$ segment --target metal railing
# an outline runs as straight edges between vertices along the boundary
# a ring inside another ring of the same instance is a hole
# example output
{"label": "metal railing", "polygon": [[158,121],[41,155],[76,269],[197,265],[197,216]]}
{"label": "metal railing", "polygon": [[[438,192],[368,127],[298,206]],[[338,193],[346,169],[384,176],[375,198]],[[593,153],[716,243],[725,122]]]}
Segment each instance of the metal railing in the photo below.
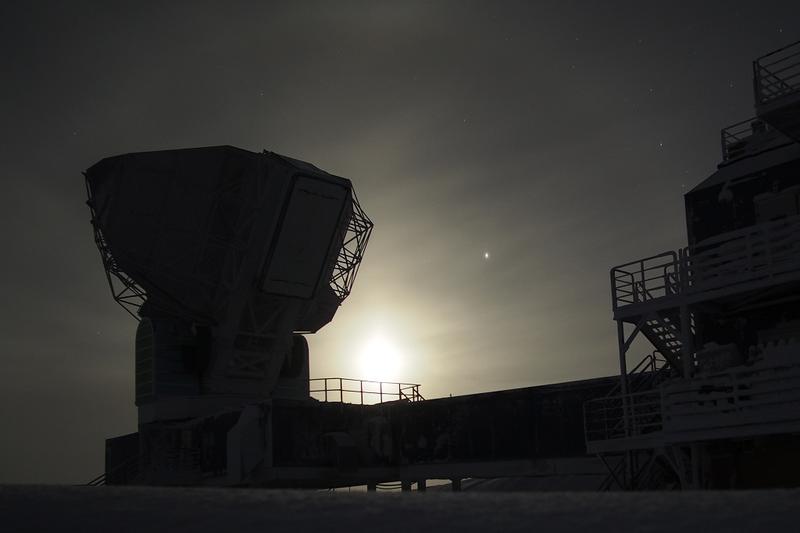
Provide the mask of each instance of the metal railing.
{"label": "metal railing", "polygon": [[665,253],[616,267],[611,270],[612,305],[614,310],[632,304],[642,303],[684,293],[696,294],[707,291],[720,289],[792,272],[800,272],[800,214],[779,220],[747,227],[710,238],[695,246]]}
{"label": "metal railing", "polygon": [[800,91],[800,40],[756,59],[753,63],[753,78],[756,103],[763,104],[795,92]]}
{"label": "metal railing", "polygon": [[624,395],[620,395],[594,399],[587,401],[584,405],[584,424],[586,443],[615,439],[637,437],[662,430],[663,426],[662,417],[662,399],[660,390],[655,389]]}
{"label": "metal railing", "polygon": [[354,403],[363,405],[393,401],[408,401],[413,402],[425,400],[419,391],[421,384],[362,380],[338,377],[314,378],[309,380],[311,397],[326,402]]}
{"label": "metal railing", "polygon": [[767,424],[800,423],[800,362],[776,365],[758,364],[748,367],[735,367],[712,375],[671,382],[652,390],[591,400],[584,403],[584,425],[587,444],[616,439],[635,438],[662,431],[665,437],[675,441],[690,439],[695,431],[710,432],[721,430],[747,437],[756,426],[761,432]]}
{"label": "metal railing", "polygon": [[760,425],[800,420],[800,363],[779,365],[755,365],[751,367],[736,367],[725,371],[683,382],[678,382],[664,388],[664,429],[673,433],[701,430],[711,430],[722,427],[727,428],[756,424]]}
{"label": "metal railing", "polygon": [[710,238],[693,247],[686,263],[685,268],[689,289],[695,292],[710,290],[733,285],[800,269],[800,216],[793,216],[781,220],[759,224]]}
{"label": "metal railing", "polygon": [[767,123],[755,117],[748,119],[726,127],[721,130],[721,148],[723,161],[731,160],[744,154],[751,137],[756,134],[769,132],[774,130]]}
{"label": "metal railing", "polygon": [[614,267],[611,271],[612,303],[614,310],[625,305],[644,302],[650,300],[680,293],[680,261],[679,254],[673,251],[660,254]]}
{"label": "metal railing", "polygon": [[127,484],[133,482],[139,474],[139,465],[141,456],[137,454],[123,461],[115,466],[108,472],[104,472],[85,484],[91,486],[99,486],[107,484],[110,475],[112,483],[119,484]]}
{"label": "metal railing", "polygon": [[[646,355],[634,368],[629,371],[627,376],[629,391],[634,392],[641,391],[645,389],[651,388],[657,384],[660,378],[665,377],[668,373],[667,361],[658,350],[654,351]],[[621,383],[617,383],[606,395],[606,397],[618,396],[621,391]]]}

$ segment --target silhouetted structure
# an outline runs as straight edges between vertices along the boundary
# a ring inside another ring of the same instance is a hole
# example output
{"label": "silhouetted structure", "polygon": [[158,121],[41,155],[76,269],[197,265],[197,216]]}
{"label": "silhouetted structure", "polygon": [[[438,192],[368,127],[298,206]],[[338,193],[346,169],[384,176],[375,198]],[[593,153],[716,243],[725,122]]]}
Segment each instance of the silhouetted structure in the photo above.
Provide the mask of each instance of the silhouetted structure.
{"label": "silhouetted structure", "polygon": [[[721,130],[722,160],[715,173],[685,195],[688,247],[617,266],[610,271],[614,317],[618,324],[621,382],[613,395],[586,403],[587,450],[604,456],[622,454],[612,475],[618,485],[635,488],[658,488],[672,484],[693,488],[797,485],[800,481],[800,461],[795,457],[800,440],[800,313],[797,304],[800,299],[800,63],[800,42],[758,58],[753,65],[756,116]],[[637,334],[645,336],[657,350],[629,372],[624,358]]]}
{"label": "silhouetted structure", "polygon": [[[328,487],[400,481],[404,490],[432,478],[452,479],[455,490],[466,477],[599,475],[594,488],[688,488],[798,485],[800,462],[794,456],[800,430],[800,311],[800,143],[800,42],[754,61],[754,82],[757,117],[722,130],[723,159],[715,173],[685,196],[689,246],[612,268],[613,309],[619,332],[620,376],[460,397],[424,400],[418,384],[379,383],[331,378],[309,382],[307,345],[302,335],[326,325],[349,293],[372,226],[356,200],[350,182],[293,159],[223,147],[132,154],[105,159],[88,170],[86,176],[95,234],[115,299],[140,320],[136,338],[136,403],[139,409],[139,432],[107,440],[106,473],[95,481],[113,483]],[[657,348],[629,372],[625,355],[639,333]]]}

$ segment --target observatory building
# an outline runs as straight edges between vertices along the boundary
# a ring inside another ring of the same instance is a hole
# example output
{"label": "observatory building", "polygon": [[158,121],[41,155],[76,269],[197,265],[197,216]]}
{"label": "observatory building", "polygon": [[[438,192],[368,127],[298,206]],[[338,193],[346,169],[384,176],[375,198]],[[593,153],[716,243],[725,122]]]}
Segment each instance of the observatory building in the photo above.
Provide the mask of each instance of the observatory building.
{"label": "observatory building", "polygon": [[[114,298],[139,321],[135,344],[137,432],[107,440],[105,473],[95,481],[113,484],[328,487],[396,482],[423,490],[427,479],[450,479],[456,491],[464,478],[581,479],[593,489],[737,488],[800,485],[800,270],[800,41],[753,61],[755,117],[722,130],[722,159],[716,172],[685,195],[688,246],[616,266],[610,272],[613,317],[618,331],[620,376],[425,401],[417,384],[377,383],[339,378],[309,379],[308,348],[304,337],[326,325],[349,294],[372,229],[349,180],[326,173],[313,165],[269,152],[257,154],[228,146],[130,154],[104,159],[85,172],[95,238]],[[638,365],[628,365],[628,355],[640,335],[654,348]]]}
{"label": "observatory building", "polygon": [[130,154],[104,159],[85,172],[95,237],[115,300],[139,321],[136,334],[135,371],[139,433],[109,442],[109,460],[113,463],[118,456],[146,458],[152,476],[141,478],[145,482],[186,481],[169,473],[169,455],[188,446],[169,439],[186,439],[186,431],[173,431],[175,423],[213,414],[212,431],[202,434],[208,452],[216,458],[232,422],[236,423],[242,410],[257,418],[265,414],[253,405],[279,398],[309,398],[308,349],[302,333],[314,333],[329,322],[350,291],[373,225],[360,208],[350,181],[327,173],[307,163],[271,153],[257,154],[227,146],[216,147]]}
{"label": "observatory building", "polygon": [[[618,329],[621,381],[614,394],[586,403],[587,452],[622,458],[612,475],[625,488],[657,488],[669,483],[696,488],[714,488],[800,485],[800,341],[800,105],[800,42],[766,55],[752,62],[756,116],[721,130],[722,159],[716,172],[685,195],[688,246],[621,265],[610,270],[613,311]],[[625,357],[638,334],[645,337],[656,350],[629,371]]]}

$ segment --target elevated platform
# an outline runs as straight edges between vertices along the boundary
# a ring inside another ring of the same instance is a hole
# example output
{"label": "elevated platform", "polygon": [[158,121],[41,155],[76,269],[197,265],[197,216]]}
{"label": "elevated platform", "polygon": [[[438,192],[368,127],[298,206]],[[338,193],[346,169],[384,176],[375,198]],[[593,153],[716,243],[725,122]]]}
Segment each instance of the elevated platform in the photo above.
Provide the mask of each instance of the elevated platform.
{"label": "elevated platform", "polygon": [[[585,460],[583,409],[584,401],[609,394],[619,379],[610,377],[421,401],[418,385],[394,383],[387,388],[368,389],[369,382],[317,380],[313,390],[330,401],[275,399],[269,404],[248,405],[243,411],[220,412],[216,415],[140,428],[139,433],[107,440],[106,484],[202,485],[327,488],[407,480],[548,476],[575,475],[575,465]],[[208,443],[223,440],[229,444],[224,456]],[[157,450],[154,454],[152,442],[163,443]],[[264,441],[268,443],[269,456],[265,451]],[[383,398],[383,403],[368,403]]]}
{"label": "elevated platform", "polygon": [[800,143],[800,40],[759,58],[753,62],[754,87],[757,115],[764,121],[794,140]]}
{"label": "elevated platform", "polygon": [[696,246],[667,252],[614,267],[611,271],[612,303],[614,319],[634,323],[649,313],[675,309],[683,305],[688,305],[740,296],[744,297],[779,285],[800,281],[800,215],[760,224],[723,234],[706,240]]}
{"label": "elevated platform", "polygon": [[[610,272],[613,316],[616,322],[619,351],[620,385],[612,394],[585,403],[586,450],[605,459],[613,455],[622,459],[609,469],[609,482],[626,489],[767,486],[798,482],[800,469],[784,468],[796,464],[794,457],[800,435],[800,177],[800,41],[756,59],[753,65],[756,116],[721,130],[722,161],[715,172],[685,195],[688,246],[614,267]],[[643,375],[642,363],[629,372],[628,357],[638,335],[647,339],[665,361],[659,365],[653,358]]]}
{"label": "elevated platform", "polygon": [[735,367],[719,373],[695,376],[691,379],[673,380],[656,389],[630,394],[601,398],[587,402],[585,408],[587,453],[608,453],[659,448],[672,445],[714,440],[750,438],[755,436],[800,433],[800,363],[795,359],[782,362],[763,360],[750,366]]}

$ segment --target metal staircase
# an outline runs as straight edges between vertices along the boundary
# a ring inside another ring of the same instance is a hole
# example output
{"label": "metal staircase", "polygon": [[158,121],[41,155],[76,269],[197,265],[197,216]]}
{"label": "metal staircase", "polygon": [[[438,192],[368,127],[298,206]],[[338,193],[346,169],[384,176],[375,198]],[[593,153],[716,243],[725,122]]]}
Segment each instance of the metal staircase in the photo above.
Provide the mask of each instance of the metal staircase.
{"label": "metal staircase", "polygon": [[[654,388],[670,376],[674,374],[674,369],[669,366],[660,351],[656,350],[651,353],[646,355],[633,369],[628,372],[627,382],[629,393],[635,393]],[[606,398],[613,397],[619,395],[621,391],[621,385],[619,383],[606,394]]]}
{"label": "metal staircase", "polygon": [[[660,403],[652,398],[652,391],[678,372],[671,366],[657,349],[643,358],[627,375],[627,383],[628,395],[621,396],[621,383],[614,387],[605,397],[584,403],[585,427],[587,442],[612,438],[624,438],[641,435],[660,429],[662,425]],[[609,474],[601,486],[599,490],[610,490],[615,484],[624,489],[637,475],[640,459],[621,458],[615,453],[602,453],[596,453],[609,470]],[[619,458],[615,466],[609,463],[608,458]],[[635,401],[625,401],[629,398],[635,398]],[[632,475],[628,475],[627,469],[631,469]]]}
{"label": "metal staircase", "polygon": [[124,460],[110,469],[97,476],[85,484],[88,486],[100,486],[110,484],[114,485],[121,484],[135,484],[139,479],[140,469],[139,469],[142,456],[138,454]]}
{"label": "metal staircase", "polygon": [[[724,440],[741,441],[769,436],[800,434],[800,364],[797,360],[798,338],[795,325],[777,336],[782,343],[742,346],[727,339],[732,336],[715,330],[715,316],[736,317],[737,338],[760,338],[769,320],[785,320],[800,295],[800,219],[794,174],[800,140],[800,40],[753,61],[753,79],[757,117],[726,127],[721,133],[723,160],[716,175],[686,203],[691,246],[629,262],[610,269],[612,305],[619,347],[620,384],[606,396],[584,403],[586,450],[602,459],[609,472],[599,490],[699,488],[716,474],[706,472],[709,454],[722,453],[707,444]],[[737,197],[752,198],[755,214],[749,218],[737,212],[725,214],[710,209],[703,215],[721,223],[718,227],[700,231],[694,222],[717,193],[710,188],[742,178]],[[660,366],[647,359],[628,371],[628,354],[638,336],[645,337],[663,359]],[[709,341],[730,342],[728,351],[709,347]],[[783,174],[764,172],[780,163]],[[772,315],[761,315],[761,308],[772,307]],[[700,352],[694,352],[697,342],[705,342]],[[775,180],[769,192],[763,192],[771,179]]]}
{"label": "metal staircase", "polygon": [[[664,464],[664,460],[651,448],[627,453],[597,454],[608,470],[608,474],[599,487],[598,491],[625,490],[660,490],[676,488],[677,484],[670,478],[668,465]],[[675,367],[671,366],[657,349],[646,356],[628,373],[627,380],[629,394],[637,395],[656,388],[676,373]],[[627,408],[634,409],[632,405],[626,406],[619,397],[620,385],[616,385],[600,402],[595,402],[608,414],[623,413]],[[648,408],[649,412],[638,416],[637,420],[646,427],[661,427],[661,409]],[[619,417],[613,427],[606,426],[604,430],[609,434],[630,434],[632,428],[625,428],[625,417]],[[587,429],[589,429],[589,419],[587,419]]]}
{"label": "metal staircase", "polygon": [[680,319],[677,312],[663,312],[655,312],[647,316],[642,327],[642,333],[652,345],[656,347],[670,365],[676,369],[681,369],[682,349],[680,325]]}

